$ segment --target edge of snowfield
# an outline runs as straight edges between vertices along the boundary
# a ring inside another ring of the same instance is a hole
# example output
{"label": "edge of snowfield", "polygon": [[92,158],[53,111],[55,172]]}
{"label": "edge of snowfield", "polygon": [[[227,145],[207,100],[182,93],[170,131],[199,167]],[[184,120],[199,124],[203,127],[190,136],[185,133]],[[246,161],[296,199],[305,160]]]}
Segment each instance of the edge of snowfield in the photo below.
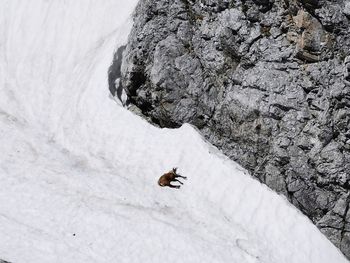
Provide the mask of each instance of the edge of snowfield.
{"label": "edge of snowfield", "polygon": [[[0,181],[0,258],[16,263],[47,262],[247,262],[283,263],[292,262],[338,263],[348,262],[338,249],[329,242],[310,221],[280,196],[247,175],[246,171],[207,144],[191,125],[183,125],[180,129],[172,130],[155,128],[118,105],[108,97],[106,72],[111,62],[115,47],[125,43],[131,24],[129,17],[137,1],[105,0],[50,0],[0,0]],[[180,190],[158,187],[156,183],[159,175],[177,165],[180,173],[189,178]]]}

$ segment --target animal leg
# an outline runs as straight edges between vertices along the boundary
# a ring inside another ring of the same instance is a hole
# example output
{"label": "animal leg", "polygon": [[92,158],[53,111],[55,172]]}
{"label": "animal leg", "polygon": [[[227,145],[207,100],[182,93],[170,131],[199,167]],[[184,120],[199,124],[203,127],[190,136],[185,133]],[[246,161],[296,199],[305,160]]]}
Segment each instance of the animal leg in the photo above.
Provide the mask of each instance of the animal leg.
{"label": "animal leg", "polygon": [[182,186],[183,184],[183,183],[177,179],[172,180],[178,182],[181,184]]}
{"label": "animal leg", "polygon": [[177,177],[185,179],[186,181],[187,177],[179,175],[178,173],[176,176],[175,174],[175,178],[179,178]]}
{"label": "animal leg", "polygon": [[180,185],[173,185],[169,184],[168,186],[171,188],[174,188],[179,189],[180,187]]}

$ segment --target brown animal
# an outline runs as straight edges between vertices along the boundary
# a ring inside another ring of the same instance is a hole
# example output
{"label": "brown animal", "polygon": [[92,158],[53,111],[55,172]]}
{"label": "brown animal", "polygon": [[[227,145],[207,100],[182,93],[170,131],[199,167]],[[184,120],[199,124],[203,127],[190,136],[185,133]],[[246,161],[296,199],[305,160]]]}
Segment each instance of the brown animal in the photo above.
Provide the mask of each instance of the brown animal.
{"label": "brown animal", "polygon": [[183,176],[180,175],[176,173],[177,169],[178,168],[173,168],[172,170],[167,173],[166,173],[160,177],[158,181],[158,185],[162,187],[167,186],[172,188],[176,188],[179,189],[180,187],[180,185],[172,185],[171,182],[178,182],[182,185],[183,183],[176,178],[180,178],[187,179],[187,177]]}

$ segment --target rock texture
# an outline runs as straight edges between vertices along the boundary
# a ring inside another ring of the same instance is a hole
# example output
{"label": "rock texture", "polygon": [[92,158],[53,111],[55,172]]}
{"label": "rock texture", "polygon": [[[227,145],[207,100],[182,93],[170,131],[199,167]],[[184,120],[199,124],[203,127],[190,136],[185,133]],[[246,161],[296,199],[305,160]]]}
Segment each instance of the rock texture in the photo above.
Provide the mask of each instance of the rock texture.
{"label": "rock texture", "polygon": [[123,58],[121,83],[128,95],[129,101],[153,123],[162,127],[178,127],[185,122],[196,125],[206,138],[231,158],[241,164],[260,180],[279,193],[283,194],[315,223],[326,236],[350,258],[350,68],[350,2],[341,0],[326,1],[322,0],[247,0],[243,1],[215,0],[192,1],[188,0],[141,0],[135,12],[134,25]]}

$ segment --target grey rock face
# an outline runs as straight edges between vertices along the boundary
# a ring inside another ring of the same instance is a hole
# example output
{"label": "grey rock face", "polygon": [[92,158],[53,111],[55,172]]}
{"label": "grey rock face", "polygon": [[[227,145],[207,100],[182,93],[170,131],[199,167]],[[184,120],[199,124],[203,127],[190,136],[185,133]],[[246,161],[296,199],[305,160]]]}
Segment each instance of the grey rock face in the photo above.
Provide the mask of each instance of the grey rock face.
{"label": "grey rock face", "polygon": [[150,121],[162,127],[178,127],[186,122],[196,125],[207,139],[232,159],[238,162],[247,169],[257,178],[279,193],[283,194],[318,226],[324,234],[350,258],[350,214],[349,210],[350,168],[350,39],[349,1],[302,0],[298,1],[266,0],[253,1],[205,0],[200,1],[180,0],[141,0],[135,12],[135,22],[123,58],[121,83],[127,92],[131,103]]}
{"label": "grey rock face", "polygon": [[113,61],[108,71],[108,79],[109,89],[112,96],[113,96],[117,95],[119,98],[121,93],[119,85],[119,81],[116,81],[121,78],[121,68],[122,58],[122,54],[125,49],[125,46],[120,46],[114,56]]}

